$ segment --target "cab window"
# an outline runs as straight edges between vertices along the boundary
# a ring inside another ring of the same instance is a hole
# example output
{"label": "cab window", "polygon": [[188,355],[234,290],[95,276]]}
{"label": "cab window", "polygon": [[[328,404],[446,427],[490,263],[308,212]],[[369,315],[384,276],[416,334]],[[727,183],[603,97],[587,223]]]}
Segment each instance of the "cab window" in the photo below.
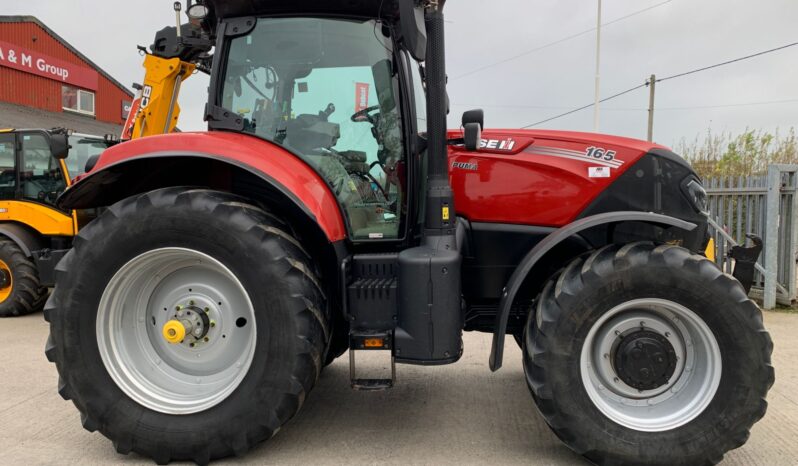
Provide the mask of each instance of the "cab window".
{"label": "cab window", "polygon": [[16,191],[15,148],[15,134],[0,134],[0,199],[7,200],[14,199]]}
{"label": "cab window", "polygon": [[65,160],[70,178],[72,178],[85,173],[85,167],[87,162],[92,156],[100,154],[109,146],[103,138],[80,134],[73,134],[69,136],[70,151],[68,156]]}
{"label": "cab window", "polygon": [[23,199],[52,205],[59,194],[65,190],[66,184],[58,160],[52,156],[48,140],[43,134],[22,134],[22,139],[19,177]]}
{"label": "cab window", "polygon": [[241,115],[245,122],[245,131],[283,146],[303,158],[324,178],[346,211],[346,217],[355,240],[399,238],[405,199],[404,154],[396,68],[393,62],[392,41],[381,34],[382,29],[375,22],[310,18],[261,18],[248,35],[231,39],[221,97],[223,106]]}
{"label": "cab window", "polygon": [[407,60],[410,66],[413,83],[413,89],[415,108],[417,127],[418,133],[426,133],[427,129],[427,117],[426,92],[421,75],[421,65],[408,56]]}

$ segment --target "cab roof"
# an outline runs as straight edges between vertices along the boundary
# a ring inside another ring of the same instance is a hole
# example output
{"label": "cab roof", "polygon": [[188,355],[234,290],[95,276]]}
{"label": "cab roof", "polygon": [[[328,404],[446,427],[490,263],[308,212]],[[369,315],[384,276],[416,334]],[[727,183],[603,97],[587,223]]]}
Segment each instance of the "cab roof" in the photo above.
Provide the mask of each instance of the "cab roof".
{"label": "cab roof", "polygon": [[397,1],[416,1],[414,0],[206,0],[205,4],[209,7],[213,15],[218,19],[246,16],[271,15],[334,15],[373,18],[395,18],[398,14]]}

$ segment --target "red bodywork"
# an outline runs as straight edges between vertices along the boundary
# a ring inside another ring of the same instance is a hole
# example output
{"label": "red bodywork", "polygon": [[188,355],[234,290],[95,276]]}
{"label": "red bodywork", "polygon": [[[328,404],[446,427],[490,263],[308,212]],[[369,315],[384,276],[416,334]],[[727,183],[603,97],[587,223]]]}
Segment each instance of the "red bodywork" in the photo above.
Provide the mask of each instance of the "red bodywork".
{"label": "red bodywork", "polygon": [[[503,223],[557,227],[570,223],[606,188],[648,151],[659,146],[638,140],[596,134],[554,131],[489,130],[482,135],[486,147],[477,152],[468,152],[461,146],[451,146],[449,152],[449,170],[458,215],[474,222]],[[102,156],[88,177],[109,166],[128,160],[162,154],[201,155],[227,160],[272,179],[293,196],[312,214],[331,242],[346,239],[346,227],[337,200],[321,177],[306,163],[281,147],[244,134],[225,132],[199,132],[162,135],[133,140],[110,148]],[[612,160],[588,158],[587,151],[592,147],[615,152]],[[605,177],[590,176],[591,167]],[[450,132],[450,138],[463,137],[459,132]]]}
{"label": "red bodywork", "polygon": [[[457,213],[473,222],[504,223],[558,227],[571,223],[603,191],[648,151],[661,146],[633,139],[588,133],[538,130],[487,130],[482,135],[483,141],[498,141],[497,147],[513,141],[512,151],[484,148],[477,152],[468,152],[461,146],[451,146],[449,152],[449,169]],[[587,150],[592,147],[616,152],[612,163],[604,159],[592,159],[587,156]],[[463,137],[460,132],[450,132],[449,138]],[[600,172],[590,176],[591,167]],[[595,177],[598,173],[608,177]]]}

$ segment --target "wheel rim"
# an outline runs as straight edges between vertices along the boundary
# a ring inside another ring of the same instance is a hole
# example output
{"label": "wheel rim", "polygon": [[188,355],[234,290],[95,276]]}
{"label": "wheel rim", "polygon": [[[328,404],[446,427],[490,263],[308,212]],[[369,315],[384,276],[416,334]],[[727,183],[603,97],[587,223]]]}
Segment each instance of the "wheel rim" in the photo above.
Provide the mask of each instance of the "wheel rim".
{"label": "wheel rim", "polygon": [[603,315],[591,328],[581,351],[580,364],[582,383],[594,405],[607,417],[618,424],[640,431],[656,432],[670,430],[688,423],[702,413],[712,400],[720,383],[721,375],[721,355],[715,336],[704,321],[691,310],[677,303],[662,299],[650,298],[629,301],[615,307]]}
{"label": "wheel rim", "polygon": [[0,303],[5,302],[10,296],[12,292],[13,288],[13,276],[10,267],[4,261],[0,260]]}
{"label": "wheel rim", "polygon": [[[256,330],[254,309],[245,288],[230,270],[214,258],[195,250],[180,248],[162,248],[143,253],[131,260],[119,269],[106,286],[99,304],[96,326],[99,351],[108,373],[120,389],[138,403],[152,410],[170,414],[188,414],[208,409],[220,403],[236,389],[247,373],[255,353]],[[180,322],[188,332],[181,341],[171,342],[167,339],[176,322]]]}

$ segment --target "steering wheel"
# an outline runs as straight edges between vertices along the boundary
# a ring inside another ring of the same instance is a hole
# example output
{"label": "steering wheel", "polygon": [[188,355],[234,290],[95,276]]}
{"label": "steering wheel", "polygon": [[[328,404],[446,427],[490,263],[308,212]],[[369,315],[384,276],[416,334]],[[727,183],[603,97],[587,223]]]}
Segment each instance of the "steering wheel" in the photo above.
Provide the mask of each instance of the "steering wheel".
{"label": "steering wheel", "polygon": [[376,126],[376,120],[374,116],[369,114],[381,108],[378,106],[372,106],[361,110],[355,113],[351,117],[352,122],[361,122],[365,120]]}

